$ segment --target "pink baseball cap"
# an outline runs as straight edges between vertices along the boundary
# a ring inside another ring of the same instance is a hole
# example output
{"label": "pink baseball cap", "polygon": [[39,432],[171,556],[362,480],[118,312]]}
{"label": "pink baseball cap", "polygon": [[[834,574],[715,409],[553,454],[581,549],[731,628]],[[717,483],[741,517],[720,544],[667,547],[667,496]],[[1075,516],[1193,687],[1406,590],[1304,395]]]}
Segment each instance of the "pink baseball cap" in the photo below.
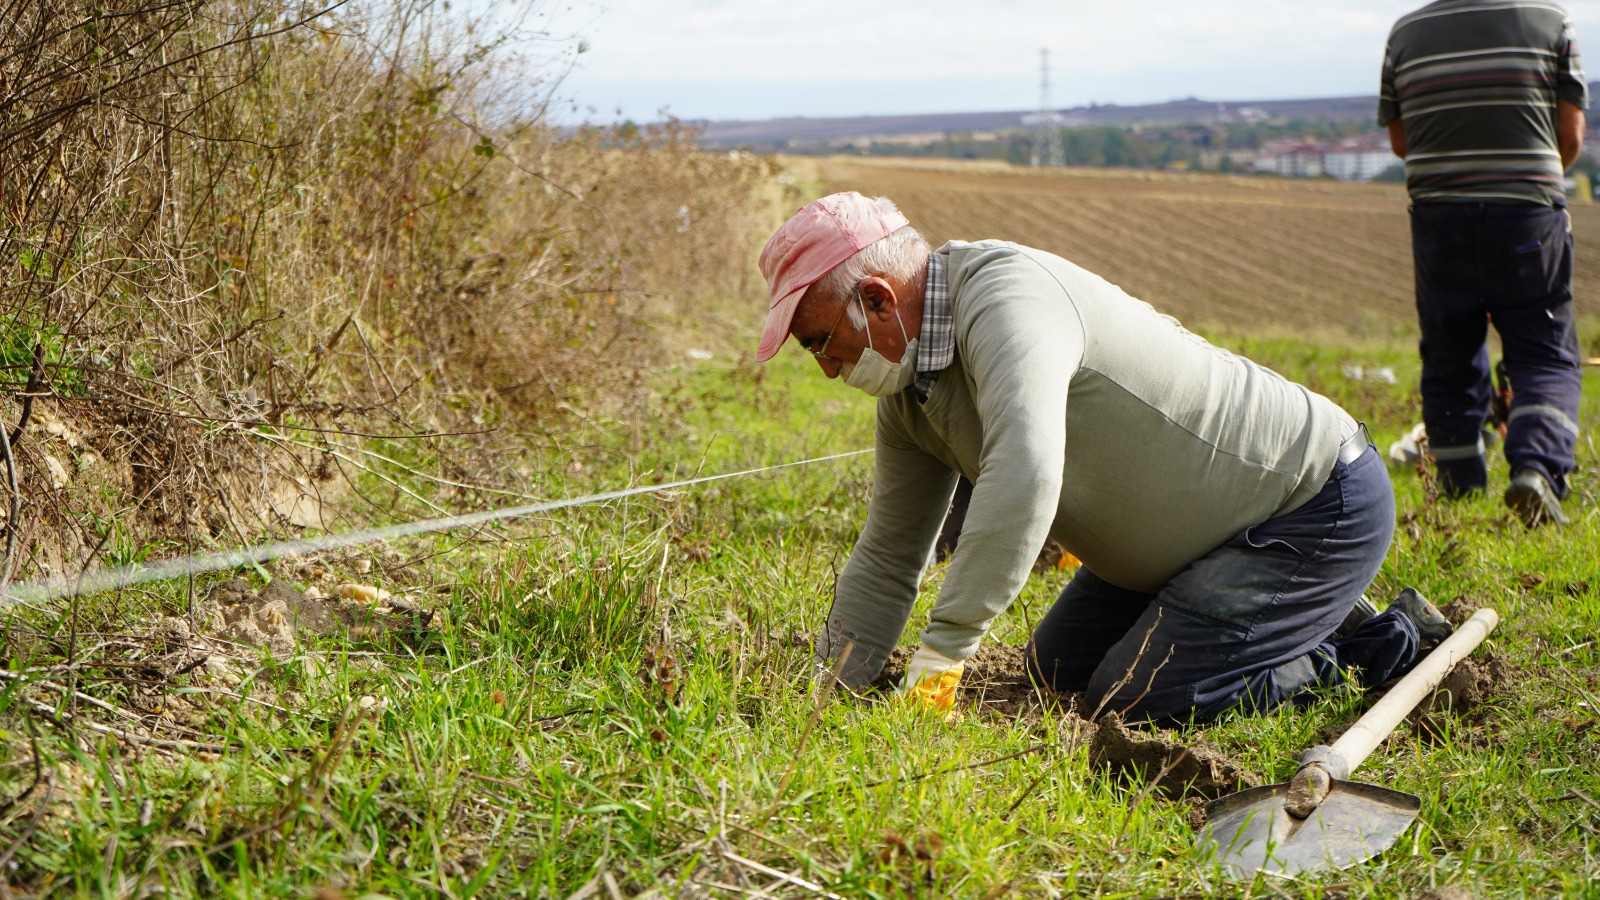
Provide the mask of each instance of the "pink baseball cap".
{"label": "pink baseball cap", "polygon": [[908,224],[908,219],[899,212],[885,212],[872,200],[856,192],[843,192],[826,196],[803,207],[770,237],[759,258],[759,266],[770,288],[770,308],[756,357],[762,363],[774,356],[787,338],[795,309],[808,287],[851,256]]}

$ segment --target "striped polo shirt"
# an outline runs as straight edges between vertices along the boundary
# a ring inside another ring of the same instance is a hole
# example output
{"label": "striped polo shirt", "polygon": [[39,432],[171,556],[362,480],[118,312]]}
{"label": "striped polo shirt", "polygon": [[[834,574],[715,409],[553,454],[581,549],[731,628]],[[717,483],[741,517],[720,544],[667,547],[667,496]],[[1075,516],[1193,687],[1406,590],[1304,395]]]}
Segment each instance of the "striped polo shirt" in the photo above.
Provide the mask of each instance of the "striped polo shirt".
{"label": "striped polo shirt", "polygon": [[1553,205],[1563,200],[1563,171],[1557,146],[1557,99],[1587,108],[1588,91],[1569,17],[1558,4],[1537,0],[1438,0],[1400,19],[1391,31],[1384,59],[1378,118],[1381,127],[1402,119],[1407,140],[1406,175],[1411,199],[1421,202],[1531,202]]}

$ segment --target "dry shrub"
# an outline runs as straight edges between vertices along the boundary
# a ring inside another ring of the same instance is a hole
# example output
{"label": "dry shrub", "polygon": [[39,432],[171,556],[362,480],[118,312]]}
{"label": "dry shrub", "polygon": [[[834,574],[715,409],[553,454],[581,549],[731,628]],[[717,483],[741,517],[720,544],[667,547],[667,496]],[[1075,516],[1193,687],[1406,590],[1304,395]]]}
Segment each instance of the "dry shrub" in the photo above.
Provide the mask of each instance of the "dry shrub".
{"label": "dry shrub", "polygon": [[510,159],[478,193],[500,197],[474,232],[481,238],[477,252],[459,254],[436,269],[441,279],[424,305],[408,317],[412,323],[429,322],[427,358],[443,370],[475,369],[472,387],[490,393],[520,416],[535,416],[578,388],[590,402],[601,402],[618,377],[657,360],[664,348],[655,327],[710,302],[750,295],[753,257],[769,211],[763,193],[775,174],[772,159],[740,153],[705,153],[694,146],[694,130],[675,122],[641,129],[585,130],[560,138],[547,128],[521,129],[496,148]]}
{"label": "dry shrub", "polygon": [[[396,0],[330,8],[279,0],[12,0],[5,2],[0,75],[0,265],[9,276],[0,286],[0,418],[16,435],[4,532],[18,546],[0,562],[0,578],[138,558],[160,541],[238,543],[286,525],[333,527],[341,510],[365,521],[422,512],[421,495],[461,499],[425,476],[496,485],[516,483],[503,435],[553,429],[547,411],[580,397],[600,397],[657,352],[651,323],[709,298],[748,293],[749,262],[771,172],[763,158],[699,152],[683,127],[567,134],[544,120],[542,100],[554,83],[518,51],[530,34],[451,17],[433,0]],[[371,449],[375,441],[418,471],[385,474]]]}
{"label": "dry shrub", "polygon": [[[677,285],[677,299],[691,301],[765,293],[758,274],[748,262],[754,258],[753,238],[769,231],[769,209],[753,203],[778,174],[773,160],[739,151],[711,155],[695,148],[696,132],[676,122],[603,134],[585,134],[586,139],[608,148],[590,197],[595,206],[611,212],[608,224],[622,252],[621,263],[638,286]],[[676,312],[694,313],[697,307],[680,305]]]}

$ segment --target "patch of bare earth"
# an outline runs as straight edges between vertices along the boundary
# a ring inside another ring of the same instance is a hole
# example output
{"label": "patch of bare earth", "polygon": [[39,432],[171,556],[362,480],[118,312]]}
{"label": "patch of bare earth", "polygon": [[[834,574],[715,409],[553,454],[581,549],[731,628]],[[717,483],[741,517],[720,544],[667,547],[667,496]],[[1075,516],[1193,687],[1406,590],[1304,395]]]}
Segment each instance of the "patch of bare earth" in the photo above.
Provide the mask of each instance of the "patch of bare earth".
{"label": "patch of bare earth", "polygon": [[[1038,721],[1047,709],[1074,715],[1080,707],[1081,693],[1060,693],[1033,683],[1028,674],[1025,648],[996,644],[985,644],[965,663],[957,706],[964,715],[990,715],[1031,724]],[[871,687],[886,694],[899,688],[911,651],[897,647]]]}
{"label": "patch of bare earth", "polygon": [[1090,743],[1090,758],[1096,765],[1148,785],[1171,799],[1191,797],[1214,799],[1244,788],[1258,786],[1261,782],[1258,776],[1203,742],[1182,744],[1160,729],[1130,730],[1115,713],[1103,715],[1095,724],[1095,731]]}
{"label": "patch of bare earth", "polygon": [[197,606],[197,616],[210,634],[227,641],[266,649],[279,657],[294,654],[297,643],[309,638],[340,634],[356,640],[375,638],[388,633],[428,627],[434,623],[434,614],[392,598],[387,592],[369,585],[340,584],[325,594],[314,586],[303,593],[282,580],[275,580],[255,592],[243,579],[233,579],[216,584]]}
{"label": "patch of bare earth", "polygon": [[[1207,325],[1254,334],[1267,322],[1300,333],[1385,334],[1410,322],[1411,257],[1404,188],[1390,184],[1339,184],[1308,179],[1251,178],[1105,169],[986,170],[959,163],[835,157],[817,162],[824,191],[850,190],[890,196],[936,247],[947,240],[1006,239],[1060,254],[1191,326]],[[1571,206],[1574,229],[1581,236],[1600,227],[1600,205]],[[1600,259],[1579,253],[1577,278],[1587,285],[1600,277]],[[1582,291],[1576,301],[1581,314],[1594,314],[1597,294]]]}
{"label": "patch of bare earth", "polygon": [[[1199,803],[1262,783],[1257,775],[1205,743],[1178,741],[1172,733],[1159,729],[1130,729],[1113,712],[1091,722],[1081,718],[1082,694],[1062,694],[1034,684],[1028,677],[1025,648],[986,643],[966,664],[957,706],[961,713],[1031,724],[1039,721],[1047,710],[1076,721],[1073,732],[1087,740],[1092,764],[1113,774],[1149,787],[1163,798],[1190,803],[1190,819],[1197,827],[1204,822]],[[898,647],[873,685],[879,691],[890,692],[899,686],[911,651]]]}
{"label": "patch of bare earth", "polygon": [[[371,586],[340,584],[325,593],[314,584],[302,592],[280,577],[257,591],[241,578],[219,582],[195,601],[186,616],[156,616],[115,634],[80,633],[71,665],[47,665],[8,674],[0,682],[13,687],[23,707],[44,721],[63,727],[73,723],[94,733],[164,753],[177,750],[207,753],[224,751],[228,742],[216,732],[218,708],[241,709],[252,714],[288,714],[303,700],[276,677],[259,678],[265,654],[281,662],[312,651],[316,641],[333,636],[355,641],[417,640],[436,625],[436,615]],[[69,669],[89,673],[74,685],[57,673]],[[63,703],[68,695],[80,702]]]}
{"label": "patch of bare earth", "polygon": [[[1473,654],[1459,661],[1445,676],[1436,690],[1421,701],[1407,718],[1421,736],[1430,738],[1449,733],[1452,725],[1485,725],[1488,715],[1487,703],[1505,694],[1516,673],[1503,654],[1481,647]],[[1440,609],[1450,622],[1458,627],[1479,610],[1480,606],[1465,596],[1459,596]]]}

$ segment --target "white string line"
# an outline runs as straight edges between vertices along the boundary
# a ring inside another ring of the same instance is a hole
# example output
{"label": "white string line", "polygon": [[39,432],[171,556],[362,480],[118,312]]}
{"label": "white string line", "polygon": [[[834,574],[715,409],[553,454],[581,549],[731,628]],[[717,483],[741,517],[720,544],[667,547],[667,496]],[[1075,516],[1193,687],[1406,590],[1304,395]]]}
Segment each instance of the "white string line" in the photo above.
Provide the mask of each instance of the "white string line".
{"label": "white string line", "polygon": [[0,610],[18,605],[34,605],[50,600],[230,568],[387,539],[446,530],[572,507],[846,458],[872,452],[867,449],[746,470],[583,496],[466,514],[427,519],[312,538],[262,544],[236,550],[196,554],[150,564],[138,564],[97,570],[77,576],[60,576],[15,583],[0,596]]}

